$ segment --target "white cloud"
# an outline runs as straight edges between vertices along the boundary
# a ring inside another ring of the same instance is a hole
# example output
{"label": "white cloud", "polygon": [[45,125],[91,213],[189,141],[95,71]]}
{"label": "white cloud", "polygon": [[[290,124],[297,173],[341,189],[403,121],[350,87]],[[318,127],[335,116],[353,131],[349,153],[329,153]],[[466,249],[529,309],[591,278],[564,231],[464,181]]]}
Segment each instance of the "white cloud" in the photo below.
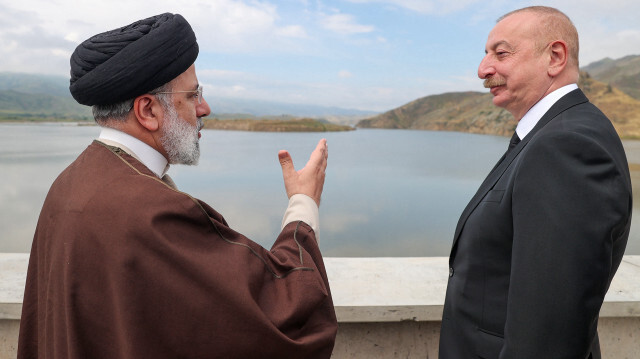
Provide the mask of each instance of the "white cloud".
{"label": "white cloud", "polygon": [[[207,96],[221,96],[377,110],[387,110],[426,95],[451,91],[484,90],[475,74],[477,63],[463,60],[473,58],[482,51],[486,37],[496,18],[508,11],[528,5],[527,0],[492,0],[481,3],[476,0],[349,0],[348,9],[357,15],[348,15],[344,0],[297,1],[255,0],[156,0],[152,1],[106,0],[91,2],[76,0],[0,0],[0,70],[68,75],[70,54],[78,43],[97,33],[123,26],[141,18],[165,12],[180,13],[193,25],[202,52],[197,64],[199,80],[205,85]],[[640,27],[637,20],[640,4],[637,0],[545,0],[548,4],[566,12],[577,26],[581,41],[581,61],[583,65],[606,57],[617,58],[631,54],[640,54]],[[468,24],[486,26],[486,32],[476,45],[446,44],[449,34],[469,31]],[[429,57],[435,61],[425,62],[424,71],[437,67],[431,78],[420,79],[423,69],[414,64],[424,53],[416,50],[432,47]],[[279,60],[292,54],[306,67],[286,70]],[[457,28],[433,28],[429,16],[447,16],[446,21]],[[239,68],[229,64],[241,55],[250,65],[246,72],[222,70]],[[381,10],[394,12],[381,21],[379,14]],[[336,42],[336,34],[361,36],[344,36]],[[400,22],[412,16],[406,27]],[[357,69],[357,76],[344,69]],[[461,63],[459,71],[449,69]],[[456,48],[453,59],[449,48]],[[452,73],[460,74],[454,78],[446,76]]]}
{"label": "white cloud", "polygon": [[282,19],[275,4],[265,1],[216,0],[203,3],[197,3],[183,6],[179,9],[193,26],[202,49],[211,49],[216,52],[238,53],[247,53],[265,51],[285,51],[292,46],[291,40],[304,39],[308,37],[306,29],[303,25],[294,23],[287,23],[288,20],[296,21],[297,19]]}
{"label": "white cloud", "polygon": [[[415,88],[415,86],[409,86],[397,88],[392,86],[374,86],[355,83],[336,82],[329,80],[322,82],[315,82],[300,80],[281,79],[244,75],[242,79],[231,79],[227,81],[215,80],[199,73],[200,82],[204,84],[206,93],[205,98],[227,98],[247,100],[255,100],[290,103],[295,104],[312,104],[322,106],[333,106],[371,111],[385,111],[406,103],[419,97],[425,96],[425,88]],[[367,96],[361,96],[364,92]]]}
{"label": "white cloud", "polygon": [[612,33],[601,29],[591,29],[580,33],[580,43],[581,47],[580,52],[580,58],[581,66],[584,66],[607,57],[615,59],[623,57],[632,54],[640,55],[640,30],[636,29],[627,29]]}
{"label": "white cloud", "polygon": [[287,26],[280,28],[275,31],[276,34],[286,37],[297,38],[307,38],[308,36],[305,29],[301,26],[295,25],[290,25],[292,26]]}
{"label": "white cloud", "polygon": [[62,74],[62,69],[66,69],[68,74],[69,56],[75,47],[74,43],[65,39],[59,31],[51,31],[42,24],[37,13],[13,8],[0,3],[0,53],[4,54],[0,58],[0,71],[30,72],[39,73],[55,73]]}
{"label": "white cloud", "polygon": [[197,71],[199,77],[207,78],[213,81],[230,80],[236,80],[250,78],[253,76],[245,72],[240,71],[236,71],[213,69],[203,69]]}
{"label": "white cloud", "polygon": [[486,92],[489,91],[483,87],[482,82],[478,76],[469,72],[468,74],[457,76],[452,76],[451,78],[440,81],[433,81],[431,87],[436,88],[436,87],[442,89],[438,92],[445,92],[468,91],[468,90],[482,92]]}
{"label": "white cloud", "polygon": [[337,33],[347,35],[352,34],[365,33],[369,33],[375,30],[375,27],[370,25],[362,25],[357,23],[352,15],[339,13],[337,14],[327,15],[323,15],[320,20],[323,27]]}
{"label": "white cloud", "polygon": [[283,51],[296,46],[292,41],[308,38],[307,33],[303,25],[281,19],[276,5],[269,1],[227,0],[211,0],[204,3],[184,0],[156,0],[149,2],[118,0],[88,2],[73,0],[36,0],[14,1],[0,0],[0,49],[2,53],[12,55],[0,57],[0,70],[68,74],[68,61],[52,61],[47,57],[54,49],[56,54],[71,53],[80,42],[98,33],[126,25],[143,18],[166,12],[179,13],[189,21],[196,33],[202,51],[209,49],[217,52],[246,53],[258,51]]}
{"label": "white cloud", "polygon": [[637,17],[640,12],[640,3],[636,0],[609,0],[605,2],[596,0],[557,0],[552,2],[547,0],[548,5],[558,8],[567,14],[573,21],[578,31],[580,39],[580,62],[582,67],[592,62],[608,57],[615,59],[632,54],[640,54],[640,28]]}
{"label": "white cloud", "polygon": [[[458,76],[443,78],[415,78],[415,82],[405,82],[400,86],[388,83],[372,84],[327,81],[323,82],[300,82],[272,79],[263,79],[251,82],[242,98],[252,98],[268,101],[286,102],[304,104],[313,104],[382,112],[398,107],[419,98],[429,95],[448,92],[467,91],[487,92],[473,71],[468,71]],[[277,93],[273,91],[274,87],[278,89]],[[228,90],[225,94],[232,96]]]}
{"label": "white cloud", "polygon": [[454,1],[448,0],[346,0],[355,3],[380,3],[395,6],[424,14],[434,15],[443,15],[460,11],[465,9],[475,3],[479,2],[479,0],[458,0]]}
{"label": "white cloud", "polygon": [[70,32],[64,36],[64,39],[75,44],[82,42],[85,39],[80,38],[79,34],[74,32]]}

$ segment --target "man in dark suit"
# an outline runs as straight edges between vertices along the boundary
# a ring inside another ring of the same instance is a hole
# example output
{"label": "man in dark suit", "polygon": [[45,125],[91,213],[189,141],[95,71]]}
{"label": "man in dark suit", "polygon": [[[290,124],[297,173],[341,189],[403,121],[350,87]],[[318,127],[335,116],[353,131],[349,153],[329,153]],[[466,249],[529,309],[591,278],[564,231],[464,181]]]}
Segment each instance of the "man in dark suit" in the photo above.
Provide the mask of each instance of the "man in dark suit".
{"label": "man in dark suit", "polygon": [[456,229],[450,259],[449,279],[443,316],[439,351],[441,359],[484,358],[600,358],[597,330],[598,314],[609,286],[622,258],[629,233],[632,207],[631,183],[624,149],[612,124],[585,96],[576,85],[579,76],[577,31],[567,16],[555,9],[544,7],[532,7],[514,11],[500,18],[488,38],[485,55],[477,73],[494,96],[493,103],[508,110],[519,123],[508,150],[488,176],[463,212]]}

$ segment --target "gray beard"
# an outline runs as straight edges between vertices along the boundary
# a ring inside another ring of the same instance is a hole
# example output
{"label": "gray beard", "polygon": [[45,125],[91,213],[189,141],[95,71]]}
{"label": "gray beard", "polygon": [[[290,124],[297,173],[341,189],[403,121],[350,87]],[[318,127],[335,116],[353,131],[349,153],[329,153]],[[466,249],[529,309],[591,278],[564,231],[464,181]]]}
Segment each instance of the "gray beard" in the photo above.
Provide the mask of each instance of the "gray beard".
{"label": "gray beard", "polygon": [[165,110],[165,121],[160,140],[168,156],[168,160],[170,164],[174,164],[197,165],[199,160],[200,155],[199,140],[198,133],[202,125],[202,121],[199,117],[197,126],[191,126],[189,123],[178,117],[177,112],[173,104],[169,104]]}

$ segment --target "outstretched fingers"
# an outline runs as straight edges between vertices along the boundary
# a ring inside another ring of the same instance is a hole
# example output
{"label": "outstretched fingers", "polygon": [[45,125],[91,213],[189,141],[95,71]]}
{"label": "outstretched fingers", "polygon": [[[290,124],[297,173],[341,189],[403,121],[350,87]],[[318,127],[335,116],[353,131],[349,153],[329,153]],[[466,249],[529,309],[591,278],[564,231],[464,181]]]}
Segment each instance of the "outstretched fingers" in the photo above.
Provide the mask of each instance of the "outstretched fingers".
{"label": "outstretched fingers", "polygon": [[291,173],[295,172],[292,159],[288,151],[284,150],[279,150],[278,155],[279,161],[281,165],[283,173],[283,175],[291,175]]}
{"label": "outstretched fingers", "polygon": [[315,149],[312,153],[308,162],[305,168],[310,167],[317,166],[323,171],[326,169],[328,156],[328,148],[326,139],[321,139],[318,143]]}
{"label": "outstretched fingers", "polygon": [[278,156],[282,168],[285,187],[288,198],[295,194],[304,194],[314,199],[319,206],[323,188],[328,156],[328,149],[326,139],[321,139],[318,143],[315,149],[311,154],[310,158],[305,167],[297,171],[295,169],[290,154],[284,150],[279,151]]}

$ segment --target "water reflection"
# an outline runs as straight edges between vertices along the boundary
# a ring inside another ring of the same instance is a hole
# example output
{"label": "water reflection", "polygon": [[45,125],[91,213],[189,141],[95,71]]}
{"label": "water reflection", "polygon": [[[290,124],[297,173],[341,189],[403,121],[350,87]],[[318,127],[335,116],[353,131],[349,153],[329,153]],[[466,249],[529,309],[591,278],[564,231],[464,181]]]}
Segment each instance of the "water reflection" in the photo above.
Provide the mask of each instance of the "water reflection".
{"label": "water reflection", "polygon": [[[297,167],[303,166],[320,137],[327,137],[329,145],[329,165],[321,210],[321,248],[326,256],[447,256],[459,214],[494,163],[504,151],[507,140],[502,137],[440,132],[385,130],[359,130],[347,133],[307,134],[228,132],[204,130],[201,141],[202,157],[198,167],[173,166],[170,173],[181,189],[205,201],[224,215],[231,226],[264,246],[270,246],[278,234],[281,217],[287,203],[277,157],[278,149],[289,149]],[[37,125],[2,125],[0,129],[0,172],[4,176],[0,188],[0,252],[28,252],[39,212],[49,187],[55,178],[99,133],[99,128]],[[630,162],[640,164],[640,141],[624,141]],[[627,254],[640,254],[640,235],[634,224]],[[640,184],[640,172],[633,171],[633,184]],[[640,218],[637,212],[640,198],[635,198],[634,219]],[[640,196],[640,187],[636,186],[635,196]]]}

